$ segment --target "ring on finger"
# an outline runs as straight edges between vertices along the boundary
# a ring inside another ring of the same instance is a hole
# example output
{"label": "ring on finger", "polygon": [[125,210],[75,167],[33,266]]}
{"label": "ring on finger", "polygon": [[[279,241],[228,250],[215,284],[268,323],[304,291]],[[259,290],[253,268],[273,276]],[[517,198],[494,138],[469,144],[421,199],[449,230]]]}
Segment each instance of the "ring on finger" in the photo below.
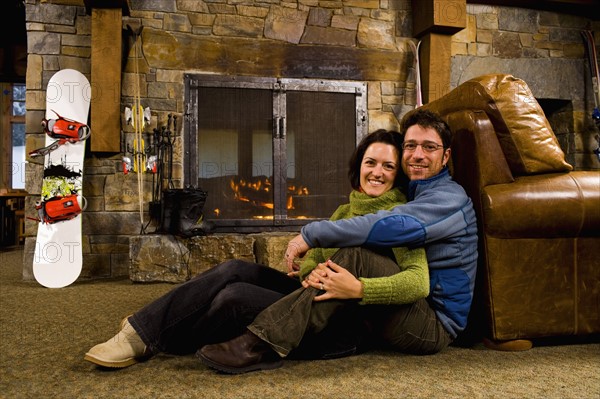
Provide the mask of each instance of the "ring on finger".
{"label": "ring on finger", "polygon": [[322,282],[320,285],[320,290],[324,290],[324,285]]}

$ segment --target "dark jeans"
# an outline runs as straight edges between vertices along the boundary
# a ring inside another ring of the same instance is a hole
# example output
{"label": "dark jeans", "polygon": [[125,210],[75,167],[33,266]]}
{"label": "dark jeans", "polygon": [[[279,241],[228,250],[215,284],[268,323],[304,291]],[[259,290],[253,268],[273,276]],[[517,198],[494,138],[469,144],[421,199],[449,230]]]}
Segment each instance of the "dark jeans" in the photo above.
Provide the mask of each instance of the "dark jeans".
{"label": "dark jeans", "polygon": [[207,271],[176,287],[168,293],[147,305],[130,317],[129,321],[152,353],[165,352],[176,354],[186,354],[193,353],[203,345],[225,341],[240,335],[261,311],[301,286],[297,278],[291,278],[279,271],[265,266],[239,260],[232,260],[223,263]]}
{"label": "dark jeans", "polygon": [[[350,355],[363,347],[378,343],[382,346],[409,353],[420,354],[436,353],[450,344],[451,339],[424,298],[408,305],[361,305],[355,300],[331,300],[315,303],[313,299],[320,291],[311,287],[306,289],[300,288],[261,312],[248,329],[270,344],[280,355],[285,356],[302,344],[303,349],[309,347],[308,342],[325,346],[319,351],[325,355],[327,345],[332,349],[329,354],[321,357],[331,357],[335,353],[339,356]],[[346,248],[339,251],[330,259],[358,277],[385,277],[399,272],[399,268],[389,254],[378,253],[362,248]]]}

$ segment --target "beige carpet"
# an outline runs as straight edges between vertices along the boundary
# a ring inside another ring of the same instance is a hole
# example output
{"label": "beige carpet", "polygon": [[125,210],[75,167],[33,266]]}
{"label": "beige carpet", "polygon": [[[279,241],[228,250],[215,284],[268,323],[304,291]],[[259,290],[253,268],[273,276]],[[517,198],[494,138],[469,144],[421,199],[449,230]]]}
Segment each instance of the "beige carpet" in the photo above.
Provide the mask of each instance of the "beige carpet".
{"label": "beige carpet", "polygon": [[512,353],[490,351],[479,345],[469,348],[452,347],[437,355],[421,357],[381,352],[328,361],[287,361],[281,369],[235,376],[218,374],[198,362],[193,356],[179,357],[160,355],[146,362],[118,371],[104,371],[83,360],[83,356],[88,348],[111,337],[117,328],[120,318],[172,288],[167,284],[134,285],[127,280],[81,282],[62,289],[47,289],[34,282],[23,282],[20,275],[22,251],[0,252],[0,398],[286,398],[501,398],[584,398],[596,399],[600,397],[600,343],[535,346],[531,351]]}

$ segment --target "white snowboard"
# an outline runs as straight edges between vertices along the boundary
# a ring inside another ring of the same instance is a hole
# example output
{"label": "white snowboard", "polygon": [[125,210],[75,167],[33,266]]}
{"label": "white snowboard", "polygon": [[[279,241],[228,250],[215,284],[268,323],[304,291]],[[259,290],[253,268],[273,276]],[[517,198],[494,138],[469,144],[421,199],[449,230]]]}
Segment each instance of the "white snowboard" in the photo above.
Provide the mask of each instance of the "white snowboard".
{"label": "white snowboard", "polygon": [[[59,288],[71,285],[79,276],[82,269],[82,232],[81,213],[72,219],[53,223],[39,223],[33,263],[33,271],[35,278],[41,285],[51,288]],[[91,87],[86,77],[78,71],[71,69],[64,69],[53,75],[48,84],[46,95],[46,119],[57,119],[59,115],[63,118],[87,124],[91,94]],[[63,191],[68,190],[72,194],[77,194],[79,199],[82,195],[82,186],[85,149],[85,140],[74,143],[66,143],[44,156],[44,175],[41,200],[45,201],[58,195],[66,195]],[[46,146],[57,140],[46,135]],[[60,178],[52,171],[58,170],[67,171]]]}

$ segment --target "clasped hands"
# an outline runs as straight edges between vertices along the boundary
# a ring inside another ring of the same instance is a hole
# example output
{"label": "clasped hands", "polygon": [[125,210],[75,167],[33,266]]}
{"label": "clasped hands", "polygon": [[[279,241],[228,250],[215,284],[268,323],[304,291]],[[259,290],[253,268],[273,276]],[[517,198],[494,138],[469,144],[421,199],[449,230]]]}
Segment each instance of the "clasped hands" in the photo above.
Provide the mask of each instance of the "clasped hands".
{"label": "clasped hands", "polygon": [[[363,294],[363,286],[361,281],[341,266],[328,259],[325,263],[318,263],[317,267],[302,281],[303,288],[313,287],[324,292],[313,299],[316,301],[321,301],[331,299],[343,299],[362,298]],[[297,276],[300,267],[295,261],[296,258],[301,257],[310,249],[300,234],[290,241],[287,248],[285,256],[289,272],[288,276]]]}
{"label": "clasped hands", "polygon": [[361,281],[344,268],[330,260],[325,261],[327,262],[317,264],[317,266],[302,282],[303,288],[313,287],[325,292],[313,298],[316,302],[330,299],[343,299],[362,298],[363,288]]}

